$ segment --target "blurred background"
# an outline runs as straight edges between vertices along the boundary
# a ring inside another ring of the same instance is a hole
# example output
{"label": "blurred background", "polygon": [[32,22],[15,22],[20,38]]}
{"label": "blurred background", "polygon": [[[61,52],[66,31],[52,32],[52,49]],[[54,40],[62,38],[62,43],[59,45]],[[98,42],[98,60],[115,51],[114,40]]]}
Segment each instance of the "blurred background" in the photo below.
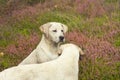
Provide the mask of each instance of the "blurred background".
{"label": "blurred background", "polygon": [[0,71],[1,71],[9,67],[11,67],[17,65],[27,56],[28,56],[37,45],[41,39],[41,33],[39,29],[40,25],[51,21],[64,23],[65,24],[69,27],[69,31],[66,35],[66,41],[69,42],[76,44],[82,48],[86,55],[81,58],[83,59],[79,61],[79,80],[119,80],[120,78],[120,0],[0,0]]}

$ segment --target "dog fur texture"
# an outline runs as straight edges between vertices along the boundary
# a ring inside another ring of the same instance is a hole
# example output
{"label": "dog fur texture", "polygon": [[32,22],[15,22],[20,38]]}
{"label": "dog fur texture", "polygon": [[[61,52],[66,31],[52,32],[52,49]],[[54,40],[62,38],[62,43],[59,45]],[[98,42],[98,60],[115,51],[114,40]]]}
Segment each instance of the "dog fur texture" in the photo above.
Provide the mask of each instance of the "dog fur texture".
{"label": "dog fur texture", "polygon": [[44,24],[41,26],[40,27],[41,32],[43,33],[42,38],[40,42],[36,48],[36,49],[33,50],[29,56],[22,61],[19,65],[30,64],[40,63],[48,61],[55,59],[60,55],[57,54],[57,50],[60,43],[65,41],[64,34],[67,32],[68,28],[67,26],[61,23],[55,22],[49,22],[45,24]]}
{"label": "dog fur texture", "polygon": [[62,51],[62,53],[59,58],[56,59],[48,62],[46,62],[39,64],[35,64],[21,65],[7,69],[0,73],[0,80],[78,80],[78,76],[79,68],[78,66],[79,56],[84,54],[81,49],[77,46],[73,44],[65,44],[60,47],[60,51]]}

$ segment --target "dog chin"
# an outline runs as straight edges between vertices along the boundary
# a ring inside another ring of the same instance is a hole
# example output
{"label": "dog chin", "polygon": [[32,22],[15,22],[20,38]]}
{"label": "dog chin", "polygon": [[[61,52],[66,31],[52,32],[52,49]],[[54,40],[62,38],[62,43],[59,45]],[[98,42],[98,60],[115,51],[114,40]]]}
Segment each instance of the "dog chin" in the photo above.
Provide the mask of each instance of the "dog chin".
{"label": "dog chin", "polygon": [[56,42],[56,44],[65,42],[65,38],[64,40],[59,40],[53,41],[55,44]]}
{"label": "dog chin", "polygon": [[57,44],[62,43],[65,41],[56,41],[53,43]]}
{"label": "dog chin", "polygon": [[60,39],[58,43],[62,43],[66,41],[64,40],[61,41]]}
{"label": "dog chin", "polygon": [[65,39],[61,40],[63,41],[60,40],[59,42],[65,42]]}

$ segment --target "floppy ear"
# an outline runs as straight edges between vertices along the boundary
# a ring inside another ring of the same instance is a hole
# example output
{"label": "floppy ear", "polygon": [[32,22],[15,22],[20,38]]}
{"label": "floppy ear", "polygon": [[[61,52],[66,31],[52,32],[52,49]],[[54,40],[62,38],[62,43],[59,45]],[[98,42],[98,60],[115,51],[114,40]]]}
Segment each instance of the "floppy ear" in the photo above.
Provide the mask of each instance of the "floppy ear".
{"label": "floppy ear", "polygon": [[61,55],[62,53],[62,49],[59,48],[57,52],[58,55]]}
{"label": "floppy ear", "polygon": [[47,24],[44,24],[38,28],[42,31],[40,32],[43,32],[47,37],[48,35],[49,29],[51,26],[51,24],[49,23],[45,23]]}
{"label": "floppy ear", "polygon": [[60,45],[57,52],[59,56],[60,55],[61,55],[64,47],[62,44],[61,47]]}
{"label": "floppy ear", "polygon": [[85,54],[79,46],[79,49],[80,55],[84,55]]}
{"label": "floppy ear", "polygon": [[61,24],[63,28],[64,33],[66,33],[68,31],[68,27],[66,25],[62,24]]}

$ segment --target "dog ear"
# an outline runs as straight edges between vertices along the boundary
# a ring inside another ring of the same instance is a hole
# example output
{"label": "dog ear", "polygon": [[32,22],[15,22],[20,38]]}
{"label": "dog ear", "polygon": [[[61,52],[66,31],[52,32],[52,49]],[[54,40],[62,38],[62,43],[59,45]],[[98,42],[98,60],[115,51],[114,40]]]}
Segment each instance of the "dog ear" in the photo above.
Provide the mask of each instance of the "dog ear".
{"label": "dog ear", "polygon": [[44,24],[38,28],[42,31],[40,32],[42,32],[46,35],[48,36],[49,29],[51,26],[51,24],[49,23],[45,23],[47,24]]}
{"label": "dog ear", "polygon": [[79,49],[80,55],[84,55],[85,54],[80,47],[78,47]]}
{"label": "dog ear", "polygon": [[62,24],[61,24],[63,28],[65,34],[68,30],[68,27],[66,25]]}
{"label": "dog ear", "polygon": [[64,45],[61,45],[59,46],[57,51],[58,55],[61,55],[64,47]]}
{"label": "dog ear", "polygon": [[62,49],[58,49],[57,52],[58,55],[61,55],[62,53]]}

